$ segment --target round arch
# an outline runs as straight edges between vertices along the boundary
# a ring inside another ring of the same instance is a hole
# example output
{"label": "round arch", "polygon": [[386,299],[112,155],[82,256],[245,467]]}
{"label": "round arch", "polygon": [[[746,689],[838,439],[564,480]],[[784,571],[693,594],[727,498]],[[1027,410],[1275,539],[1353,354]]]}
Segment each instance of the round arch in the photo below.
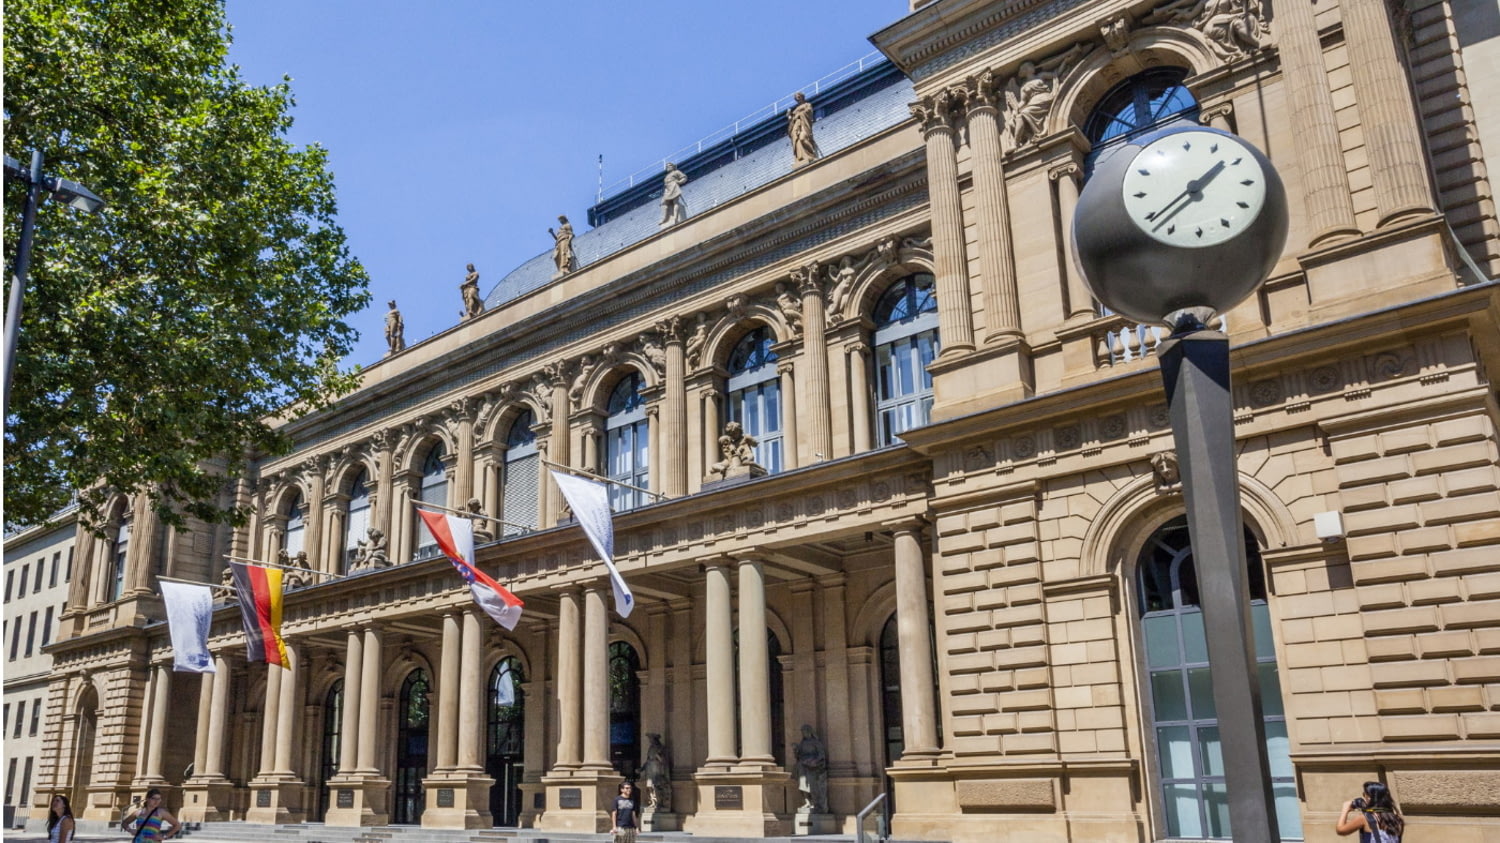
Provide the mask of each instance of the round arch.
{"label": "round arch", "polygon": [[394,466],[397,474],[414,471],[420,472],[422,460],[433,445],[441,444],[444,450],[445,457],[451,457],[457,453],[457,440],[444,424],[429,424],[413,434],[399,449],[394,461]]}
{"label": "round arch", "polygon": [[1128,47],[1117,56],[1106,50],[1097,50],[1059,82],[1059,97],[1047,120],[1047,134],[1059,132],[1071,126],[1083,126],[1096,103],[1117,84],[1141,72],[1157,67],[1180,67],[1186,69],[1188,80],[1219,66],[1221,62],[1210,48],[1205,37],[1190,28],[1154,26],[1135,30],[1130,37]]}
{"label": "round arch", "polygon": [[575,409],[606,415],[609,397],[619,380],[634,372],[641,376],[644,390],[648,390],[658,385],[660,380],[654,367],[636,354],[622,354],[609,365],[599,365],[589,374],[579,394],[579,400]]}
{"label": "round arch", "polygon": [[476,447],[501,445],[505,443],[512,425],[524,413],[529,411],[536,424],[544,423],[547,417],[544,409],[528,398],[523,398],[506,405],[495,412],[476,436]]}
{"label": "round arch", "polygon": [[[841,319],[868,319],[880,297],[890,285],[904,278],[919,273],[936,274],[935,262],[929,249],[905,247],[899,251],[896,262],[868,265],[856,278],[852,288],[837,315]],[[830,317],[835,315],[831,310]]]}

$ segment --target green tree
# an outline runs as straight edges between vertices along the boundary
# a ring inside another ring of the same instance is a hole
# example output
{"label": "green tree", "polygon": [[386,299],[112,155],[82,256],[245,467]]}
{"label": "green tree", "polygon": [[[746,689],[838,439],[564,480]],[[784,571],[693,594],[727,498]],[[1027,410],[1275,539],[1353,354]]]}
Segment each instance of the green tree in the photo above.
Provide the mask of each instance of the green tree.
{"label": "green tree", "polygon": [[[4,520],[11,527],[44,520],[78,489],[85,515],[97,519],[105,490],[148,491],[162,514],[231,521],[236,515],[221,493],[244,453],[283,453],[289,444],[267,419],[326,405],[355,386],[356,373],[338,369],[357,335],[343,320],[368,303],[367,278],[335,221],[334,185],[323,148],[295,148],[285,138],[294,101],[287,81],[273,87],[248,86],[226,59],[231,36],[218,0],[11,0],[4,4],[4,153],[26,163],[35,147],[47,156],[46,172],[83,183],[109,203],[104,215],[72,215],[57,203],[44,203],[38,222],[5,432]],[[10,267],[19,231],[24,186],[5,185],[5,259]]]}

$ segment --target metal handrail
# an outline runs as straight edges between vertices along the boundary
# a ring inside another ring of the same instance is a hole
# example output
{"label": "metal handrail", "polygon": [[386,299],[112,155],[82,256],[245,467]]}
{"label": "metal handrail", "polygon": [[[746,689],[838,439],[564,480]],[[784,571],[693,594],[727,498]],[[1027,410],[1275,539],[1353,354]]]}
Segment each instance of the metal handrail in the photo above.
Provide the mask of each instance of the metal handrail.
{"label": "metal handrail", "polygon": [[[860,811],[856,814],[856,843],[868,843],[864,827],[864,821],[886,798],[886,794],[882,792],[878,795]],[[884,840],[883,836],[877,834],[877,840]]]}
{"label": "metal handrail", "polygon": [[[610,196],[634,186],[641,181],[660,176],[667,162],[676,162],[736,135],[743,129],[756,125],[787,110],[794,103],[795,91],[760,109],[728,126],[714,132],[693,144],[687,146],[600,189],[599,198]],[[825,88],[853,77],[884,60],[884,55],[877,50],[799,89],[809,97],[815,96]]]}

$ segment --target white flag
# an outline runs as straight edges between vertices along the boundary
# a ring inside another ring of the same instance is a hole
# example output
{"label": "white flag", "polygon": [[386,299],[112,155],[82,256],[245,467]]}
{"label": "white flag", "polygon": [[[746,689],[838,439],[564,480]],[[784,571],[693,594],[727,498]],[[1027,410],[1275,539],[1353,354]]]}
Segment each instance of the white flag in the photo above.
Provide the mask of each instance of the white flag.
{"label": "white flag", "polygon": [[568,502],[576,519],[609,571],[616,610],[621,617],[629,617],[634,605],[633,595],[621,576],[613,561],[613,531],[608,489],[604,484],[575,476],[555,469],[548,469]]}
{"label": "white flag", "polygon": [[170,636],[174,651],[174,672],[216,673],[207,645],[212,615],[212,590],[210,586],[168,582],[159,582],[168,619]]}

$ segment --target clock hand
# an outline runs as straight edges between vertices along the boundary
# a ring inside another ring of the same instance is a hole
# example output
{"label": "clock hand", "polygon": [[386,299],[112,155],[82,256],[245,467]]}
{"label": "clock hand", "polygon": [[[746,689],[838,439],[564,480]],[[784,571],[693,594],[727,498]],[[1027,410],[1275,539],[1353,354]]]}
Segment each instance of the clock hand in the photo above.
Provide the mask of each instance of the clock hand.
{"label": "clock hand", "polygon": [[[1151,231],[1158,230],[1181,211],[1189,205],[1201,199],[1201,192],[1226,166],[1224,161],[1220,160],[1201,176],[1196,179],[1190,180],[1184,190],[1159,211],[1146,218],[1156,222]],[[1189,198],[1188,202],[1178,204],[1184,197]]]}

